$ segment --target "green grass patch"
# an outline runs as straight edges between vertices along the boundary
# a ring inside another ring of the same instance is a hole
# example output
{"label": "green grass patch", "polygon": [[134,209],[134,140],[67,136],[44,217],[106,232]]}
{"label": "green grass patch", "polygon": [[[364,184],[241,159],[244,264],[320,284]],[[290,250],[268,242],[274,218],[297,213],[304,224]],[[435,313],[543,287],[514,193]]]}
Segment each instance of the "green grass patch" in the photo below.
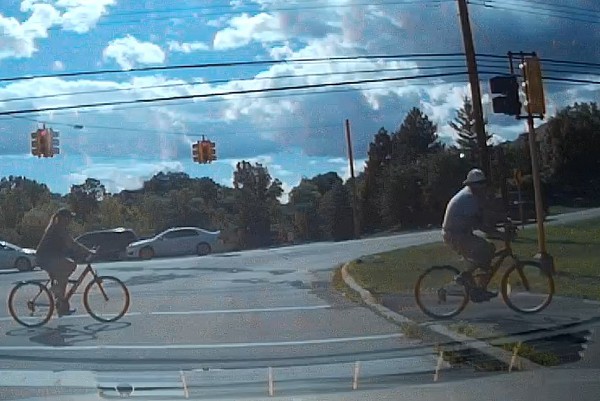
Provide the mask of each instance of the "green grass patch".
{"label": "green grass patch", "polygon": [[[548,252],[554,257],[557,274],[555,278],[557,294],[560,295],[600,300],[600,219],[596,219],[567,225],[546,227]],[[442,243],[438,243],[407,248],[381,254],[363,259],[360,263],[351,263],[349,270],[353,277],[360,285],[376,294],[391,293],[410,293],[419,275],[430,266],[449,264],[461,270],[467,266],[456,254]],[[514,252],[523,260],[532,259],[537,252],[537,234],[535,228],[527,228],[519,232],[518,238],[513,245]],[[491,289],[498,284],[503,271],[499,271],[490,285]],[[502,243],[496,243],[498,248]]]}
{"label": "green grass patch", "polygon": [[412,339],[423,339],[424,337],[424,332],[423,328],[416,323],[412,322],[414,323],[402,323],[400,327],[401,327],[401,330],[406,337]]}
{"label": "green grass patch", "polygon": [[[560,359],[556,354],[549,352],[542,352],[535,349],[534,347],[527,344],[522,344],[518,351],[518,355],[531,361],[539,365],[546,366],[556,366],[560,363]],[[517,345],[517,343],[508,343],[502,345],[501,348],[512,353]]]}
{"label": "green grass patch", "polygon": [[342,277],[342,272],[341,274],[342,267],[340,266],[334,270],[333,276],[331,282],[332,285],[335,290],[341,293],[348,299],[354,302],[359,303],[363,303],[362,299],[359,293],[347,286]]}

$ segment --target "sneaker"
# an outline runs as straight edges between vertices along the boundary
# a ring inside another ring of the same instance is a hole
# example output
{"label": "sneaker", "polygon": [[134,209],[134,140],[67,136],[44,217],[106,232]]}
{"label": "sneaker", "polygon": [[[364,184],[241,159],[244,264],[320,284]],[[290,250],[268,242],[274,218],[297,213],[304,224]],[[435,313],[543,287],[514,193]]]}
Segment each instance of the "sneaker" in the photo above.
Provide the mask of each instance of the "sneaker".
{"label": "sneaker", "polygon": [[73,309],[59,310],[58,313],[58,317],[73,315],[77,310],[74,307]]}
{"label": "sneaker", "polygon": [[472,301],[476,303],[481,302],[489,301],[494,298],[498,296],[498,292],[493,292],[478,288],[472,288],[470,292],[470,297]]}

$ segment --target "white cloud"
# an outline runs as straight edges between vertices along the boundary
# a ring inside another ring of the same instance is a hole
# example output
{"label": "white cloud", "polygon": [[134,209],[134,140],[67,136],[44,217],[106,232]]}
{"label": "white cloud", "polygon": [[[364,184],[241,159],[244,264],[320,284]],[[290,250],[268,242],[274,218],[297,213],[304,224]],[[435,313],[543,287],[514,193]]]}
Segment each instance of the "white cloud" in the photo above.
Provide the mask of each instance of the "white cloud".
{"label": "white cloud", "polygon": [[227,50],[242,47],[248,44],[252,41],[267,42],[274,42],[284,40],[286,35],[282,28],[278,19],[272,15],[267,13],[262,13],[252,16],[245,13],[231,18],[228,23],[228,27],[216,33],[214,38],[213,47],[218,50]]}
{"label": "white cloud", "polygon": [[52,69],[55,71],[63,71],[65,70],[65,66],[63,62],[59,60],[55,60],[52,65]]}
{"label": "white cloud", "polygon": [[46,4],[32,4],[27,11],[31,11],[30,17],[22,23],[13,17],[7,17],[0,15],[0,60],[11,57],[18,58],[29,58],[38,50],[35,43],[36,39],[44,38],[48,37],[48,29],[60,22],[60,13],[50,5]]}
{"label": "white cloud", "polygon": [[144,42],[139,40],[133,36],[129,35],[116,39],[110,42],[103,52],[104,60],[113,59],[125,70],[130,69],[139,64],[145,65],[152,64],[162,64],[165,60],[165,52],[157,45],[150,42]]}
{"label": "white cloud", "polygon": [[104,15],[108,13],[108,7],[116,4],[116,0],[56,0],[56,6],[65,10],[62,16],[62,26],[64,30],[73,31],[81,34],[87,32],[96,25],[99,19]]}
{"label": "white cloud", "polygon": [[203,51],[210,50],[210,46],[205,43],[201,42],[183,42],[172,41],[168,42],[168,51],[175,52],[179,52],[188,54],[192,52],[199,51]]}

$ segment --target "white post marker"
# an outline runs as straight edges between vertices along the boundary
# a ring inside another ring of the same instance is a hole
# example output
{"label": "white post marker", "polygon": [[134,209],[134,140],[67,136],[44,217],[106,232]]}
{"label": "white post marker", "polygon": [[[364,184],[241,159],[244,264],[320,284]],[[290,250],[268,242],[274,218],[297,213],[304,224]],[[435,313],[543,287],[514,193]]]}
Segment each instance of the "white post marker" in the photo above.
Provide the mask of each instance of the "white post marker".
{"label": "white post marker", "polygon": [[273,371],[272,367],[269,367],[268,370],[268,388],[269,396],[274,396],[274,388],[273,375]]}
{"label": "white post marker", "polygon": [[353,383],[352,388],[353,390],[357,390],[358,386],[358,382],[360,367],[360,361],[356,361],[354,367]]}
{"label": "white post marker", "polygon": [[189,394],[187,385],[185,377],[185,374],[183,370],[181,370],[180,373],[181,380],[183,385],[184,395],[184,396],[187,400],[189,398]]}
{"label": "white post marker", "polygon": [[511,372],[514,366],[516,361],[517,361],[518,353],[522,344],[522,342],[520,342],[516,344],[513,349],[513,353],[511,359],[508,371]]}
{"label": "white post marker", "polygon": [[434,382],[437,382],[439,378],[439,372],[442,366],[443,362],[443,355],[444,353],[442,349],[440,349],[436,368],[434,376]]}

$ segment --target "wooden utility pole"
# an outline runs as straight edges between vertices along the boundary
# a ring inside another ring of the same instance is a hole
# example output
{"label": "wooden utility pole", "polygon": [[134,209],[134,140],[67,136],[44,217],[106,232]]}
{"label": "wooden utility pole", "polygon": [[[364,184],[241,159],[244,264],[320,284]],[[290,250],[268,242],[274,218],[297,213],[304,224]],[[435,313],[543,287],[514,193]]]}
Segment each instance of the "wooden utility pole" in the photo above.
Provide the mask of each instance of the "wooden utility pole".
{"label": "wooden utility pole", "polygon": [[477,66],[475,51],[470,23],[467,4],[466,0],[457,0],[465,52],[470,85],[471,89],[472,103],[475,121],[474,127],[476,132],[479,149],[480,158],[479,162],[481,167],[487,178],[490,172],[490,162],[488,153],[487,140],[484,121],[480,87]]}
{"label": "wooden utility pole", "polygon": [[360,229],[358,216],[357,201],[357,192],[355,176],[354,167],[353,149],[352,147],[350,125],[348,118],[345,121],[345,129],[348,152],[348,155],[350,171],[352,191],[352,206],[353,216],[354,238],[356,239],[360,237]]}

